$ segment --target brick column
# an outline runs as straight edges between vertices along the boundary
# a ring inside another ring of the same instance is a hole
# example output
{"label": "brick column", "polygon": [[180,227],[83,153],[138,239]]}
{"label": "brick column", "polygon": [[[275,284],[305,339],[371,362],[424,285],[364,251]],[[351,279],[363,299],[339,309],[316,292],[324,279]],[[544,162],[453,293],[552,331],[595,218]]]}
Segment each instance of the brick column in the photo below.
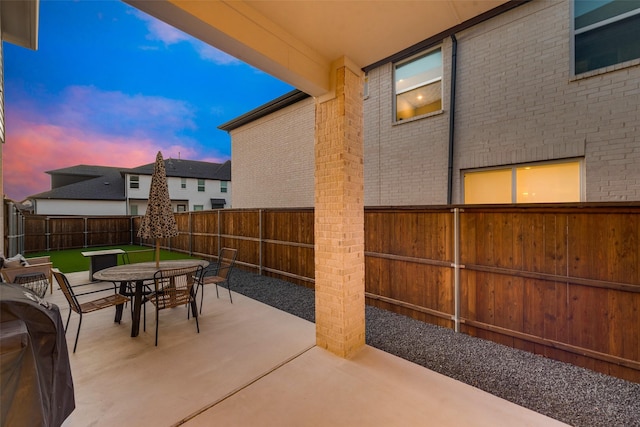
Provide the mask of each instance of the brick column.
{"label": "brick column", "polygon": [[364,251],[364,188],[363,165],[363,78],[360,70],[348,64],[346,58],[335,62],[335,95],[329,99],[320,98],[316,105],[315,148],[315,289],[316,315],[316,344],[342,357],[350,357],[365,345]]}

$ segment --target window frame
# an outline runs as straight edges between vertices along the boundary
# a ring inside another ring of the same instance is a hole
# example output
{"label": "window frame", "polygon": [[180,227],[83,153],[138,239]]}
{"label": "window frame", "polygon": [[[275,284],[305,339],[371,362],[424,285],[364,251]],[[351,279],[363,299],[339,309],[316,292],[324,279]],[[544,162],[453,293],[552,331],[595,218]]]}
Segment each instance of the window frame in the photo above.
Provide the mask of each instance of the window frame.
{"label": "window frame", "polygon": [[197,191],[200,192],[205,192],[205,179],[198,179],[197,182]]}
{"label": "window frame", "polygon": [[[442,43],[435,46],[433,46],[409,57],[401,60],[392,64],[392,124],[401,124],[442,113],[443,109],[444,95],[444,51]],[[397,102],[398,96],[416,89],[429,86],[440,81],[440,109],[417,115],[404,119],[398,119]],[[396,75],[398,67],[409,64],[422,58],[428,56],[436,51],[440,51],[440,77],[430,79],[420,84],[411,86],[398,93],[397,89]]]}
{"label": "window frame", "polygon": [[[531,204],[550,203],[548,202],[518,202],[517,188],[517,173],[518,169],[539,167],[544,166],[569,164],[574,163],[578,163],[579,173],[579,202],[552,202],[555,203],[582,203],[586,200],[585,175],[585,167],[584,158],[574,158],[560,159],[548,161],[520,163],[516,164],[495,166],[489,167],[460,170],[461,193],[462,203],[469,206],[487,204],[499,204],[503,205],[510,204]],[[511,180],[511,201],[507,203],[487,203],[471,204],[466,201],[465,184],[465,173],[471,173],[495,171],[500,170],[510,170]]]}
{"label": "window frame", "polygon": [[140,187],[140,176],[138,175],[131,175],[129,178],[129,188],[132,189],[139,189]]}
{"label": "window frame", "polygon": [[187,187],[187,179],[185,178],[181,178],[181,189],[186,189]]}
{"label": "window frame", "polygon": [[577,30],[575,29],[576,19],[576,0],[570,0],[570,31],[571,35],[570,42],[570,73],[573,78],[586,75],[596,75],[611,71],[611,67],[618,69],[630,66],[640,62],[640,58],[634,58],[614,63],[589,70],[583,71],[576,73],[576,37],[580,35],[599,30],[606,26],[620,22],[632,17],[640,15],[640,7],[624,13],[591,24]]}

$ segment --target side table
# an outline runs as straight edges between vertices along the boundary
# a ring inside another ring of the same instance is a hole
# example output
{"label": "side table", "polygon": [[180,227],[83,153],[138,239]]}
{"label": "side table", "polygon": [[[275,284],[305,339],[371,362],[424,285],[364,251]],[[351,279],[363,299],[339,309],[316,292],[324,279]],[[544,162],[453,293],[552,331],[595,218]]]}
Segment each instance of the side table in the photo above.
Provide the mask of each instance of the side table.
{"label": "side table", "polygon": [[14,283],[19,285],[35,293],[38,297],[42,298],[45,296],[49,283],[45,274],[41,272],[30,272],[16,275],[14,279]]}

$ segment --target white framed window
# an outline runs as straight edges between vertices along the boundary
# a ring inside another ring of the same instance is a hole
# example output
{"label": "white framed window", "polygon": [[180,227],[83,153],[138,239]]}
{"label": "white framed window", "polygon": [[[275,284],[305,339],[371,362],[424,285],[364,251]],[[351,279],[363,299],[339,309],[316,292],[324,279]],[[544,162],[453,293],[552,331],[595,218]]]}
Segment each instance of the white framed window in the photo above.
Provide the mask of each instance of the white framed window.
{"label": "white framed window", "polygon": [[129,184],[129,188],[134,189],[138,189],[139,187],[139,176],[131,175],[133,176],[130,176]]}
{"label": "white framed window", "polygon": [[394,65],[394,120],[398,122],[442,110],[442,53],[441,48],[436,48]]}
{"label": "white framed window", "polygon": [[583,198],[583,184],[582,161],[577,159],[566,161],[526,164],[503,167],[467,171],[463,172],[463,191],[465,204],[503,204],[526,203],[560,203],[581,202]]}
{"label": "white framed window", "polygon": [[204,206],[202,205],[194,205],[193,207],[193,211],[202,211],[204,210]]}
{"label": "white framed window", "polygon": [[130,215],[133,216],[137,216],[138,214],[138,205],[133,204],[131,205],[130,206]]}
{"label": "white framed window", "polygon": [[227,182],[225,181],[221,181],[220,184],[220,192],[223,193],[227,193],[228,189],[227,188]]}
{"label": "white framed window", "polygon": [[574,0],[572,25],[573,31],[573,74],[576,75],[640,58],[640,1],[634,0]]}
{"label": "white framed window", "polygon": [[186,189],[187,187],[187,182],[186,178],[181,178],[181,187],[182,189]]}
{"label": "white framed window", "polygon": [[204,192],[205,190],[205,180],[203,179],[198,179],[197,184],[197,191],[200,192]]}

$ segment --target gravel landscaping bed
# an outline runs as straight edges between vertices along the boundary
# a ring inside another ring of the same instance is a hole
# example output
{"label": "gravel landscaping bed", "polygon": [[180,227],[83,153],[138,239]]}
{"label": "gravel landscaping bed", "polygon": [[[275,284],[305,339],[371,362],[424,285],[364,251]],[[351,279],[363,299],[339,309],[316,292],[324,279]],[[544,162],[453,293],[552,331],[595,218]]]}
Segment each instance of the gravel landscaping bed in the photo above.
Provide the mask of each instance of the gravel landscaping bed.
{"label": "gravel landscaping bed", "polygon": [[[367,344],[535,411],[574,426],[640,426],[640,384],[623,380],[474,337],[422,322],[378,308],[366,306],[366,340]],[[231,280],[232,290],[269,305],[312,322],[315,320],[315,303],[313,290],[284,281],[254,274],[236,269]]]}

